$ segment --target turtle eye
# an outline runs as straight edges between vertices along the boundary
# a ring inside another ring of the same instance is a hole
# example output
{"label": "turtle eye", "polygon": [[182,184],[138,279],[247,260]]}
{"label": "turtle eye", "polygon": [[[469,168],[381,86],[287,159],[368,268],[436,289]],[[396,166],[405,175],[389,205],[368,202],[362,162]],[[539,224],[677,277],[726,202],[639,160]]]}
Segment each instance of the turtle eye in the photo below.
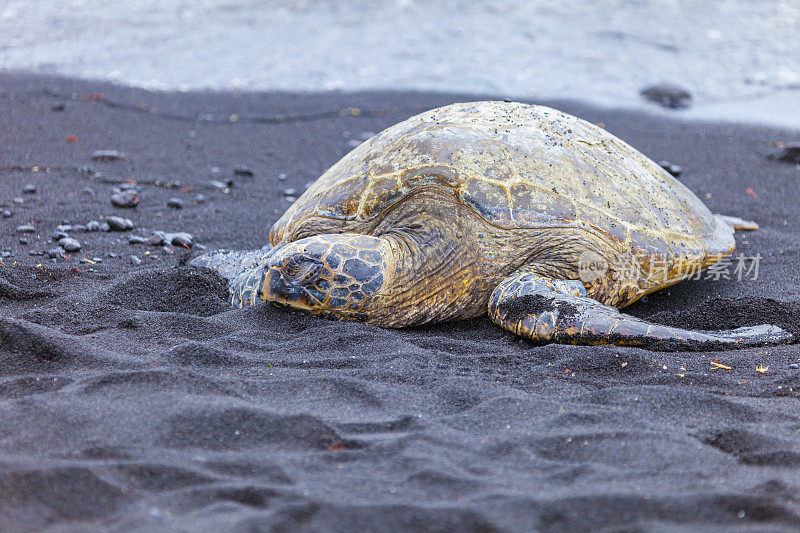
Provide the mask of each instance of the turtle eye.
{"label": "turtle eye", "polygon": [[296,257],[291,259],[281,270],[282,274],[296,283],[302,283],[317,277],[323,265],[318,260],[306,257]]}

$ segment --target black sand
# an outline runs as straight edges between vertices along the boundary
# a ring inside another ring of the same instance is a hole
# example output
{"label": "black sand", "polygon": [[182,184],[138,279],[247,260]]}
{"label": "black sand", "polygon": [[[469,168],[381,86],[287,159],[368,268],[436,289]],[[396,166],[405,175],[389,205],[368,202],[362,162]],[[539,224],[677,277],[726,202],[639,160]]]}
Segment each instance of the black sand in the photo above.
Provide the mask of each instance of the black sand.
{"label": "black sand", "polygon": [[[300,189],[348,151],[347,141],[379,130],[422,110],[475,96],[402,93],[316,94],[161,94],[94,83],[5,73],[0,76],[0,204],[22,195],[26,202],[0,221],[0,246],[14,253],[0,267],[0,527],[3,531],[54,530],[388,530],[579,530],[800,529],[800,378],[798,345],[704,353],[661,353],[614,347],[532,346],[482,319],[411,330],[384,330],[356,323],[337,323],[267,306],[230,311],[220,278],[181,265],[190,251],[128,244],[129,233],[72,231],[84,249],[63,261],[28,254],[53,248],[48,237],[59,223],[81,224],[110,215],[128,216],[138,225],[133,234],[149,237],[153,230],[192,232],[196,243],[213,248],[256,248],[266,242],[267,230],[288,205],[283,188]],[[675,122],[644,115],[561,103],[556,106],[604,126],[656,160],[666,159],[685,168],[681,179],[714,210],[757,220],[763,229],[736,237],[741,254],[761,254],[759,280],[701,280],[682,283],[628,309],[631,313],[674,325],[725,328],[771,322],[800,333],[800,186],[800,168],[766,159],[772,142],[797,139],[797,133],[742,126]],[[136,210],[111,207],[111,188],[126,180],[142,185]],[[92,152],[119,149],[126,158],[112,162],[91,161]],[[207,185],[210,179],[235,181],[228,195]],[[34,224],[28,245],[19,243],[16,226]],[[181,211],[165,207],[171,196],[186,201]],[[233,175],[239,164],[253,169],[254,177]],[[25,183],[36,184],[36,195],[21,194]],[[200,191],[209,199],[199,206],[191,200]],[[97,256],[103,263],[80,263]]]}

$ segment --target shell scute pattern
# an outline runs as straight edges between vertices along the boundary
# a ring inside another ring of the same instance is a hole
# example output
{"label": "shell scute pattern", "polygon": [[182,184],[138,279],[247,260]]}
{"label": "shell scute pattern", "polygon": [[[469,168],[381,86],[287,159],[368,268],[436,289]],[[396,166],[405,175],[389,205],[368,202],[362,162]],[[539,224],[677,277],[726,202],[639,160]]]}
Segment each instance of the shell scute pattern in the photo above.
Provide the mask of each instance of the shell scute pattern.
{"label": "shell scute pattern", "polygon": [[601,128],[570,115],[545,107],[514,103],[488,102],[451,105],[420,114],[392,127],[359,146],[323,175],[274,227],[276,237],[292,235],[287,229],[312,216],[335,219],[370,221],[417,190],[428,187],[453,189],[454,198],[477,211],[490,223],[501,228],[585,227],[601,233],[613,246],[643,253],[687,253],[681,260],[695,260],[707,255],[708,250],[721,252],[732,247],[732,230],[721,227],[716,219],[691,191],[642,154]]}

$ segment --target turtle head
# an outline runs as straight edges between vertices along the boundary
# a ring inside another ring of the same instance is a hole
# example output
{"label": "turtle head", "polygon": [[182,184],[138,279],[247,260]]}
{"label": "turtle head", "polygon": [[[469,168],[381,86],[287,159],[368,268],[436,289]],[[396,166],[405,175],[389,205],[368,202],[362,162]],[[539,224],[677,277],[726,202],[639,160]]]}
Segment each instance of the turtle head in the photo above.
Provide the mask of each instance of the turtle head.
{"label": "turtle head", "polygon": [[387,279],[387,245],[381,238],[352,234],[332,234],[313,236],[277,246],[271,252],[265,268],[259,294],[260,299],[335,318],[366,320],[381,303],[380,293]]}

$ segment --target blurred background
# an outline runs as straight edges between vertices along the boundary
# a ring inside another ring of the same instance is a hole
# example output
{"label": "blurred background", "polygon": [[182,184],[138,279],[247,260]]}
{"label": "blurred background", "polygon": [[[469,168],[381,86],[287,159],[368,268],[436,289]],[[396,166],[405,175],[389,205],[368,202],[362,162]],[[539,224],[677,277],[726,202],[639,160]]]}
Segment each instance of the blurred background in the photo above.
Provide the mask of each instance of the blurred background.
{"label": "blurred background", "polygon": [[[62,74],[164,90],[232,89],[310,91],[382,89],[440,91],[532,99],[574,99],[612,107],[643,108],[688,118],[735,120],[800,128],[800,0],[650,0],[587,2],[580,0],[536,2],[518,0],[450,1],[394,0],[0,0],[0,68]],[[690,106],[672,111],[648,101],[640,94],[643,89],[667,82],[691,94]]]}

